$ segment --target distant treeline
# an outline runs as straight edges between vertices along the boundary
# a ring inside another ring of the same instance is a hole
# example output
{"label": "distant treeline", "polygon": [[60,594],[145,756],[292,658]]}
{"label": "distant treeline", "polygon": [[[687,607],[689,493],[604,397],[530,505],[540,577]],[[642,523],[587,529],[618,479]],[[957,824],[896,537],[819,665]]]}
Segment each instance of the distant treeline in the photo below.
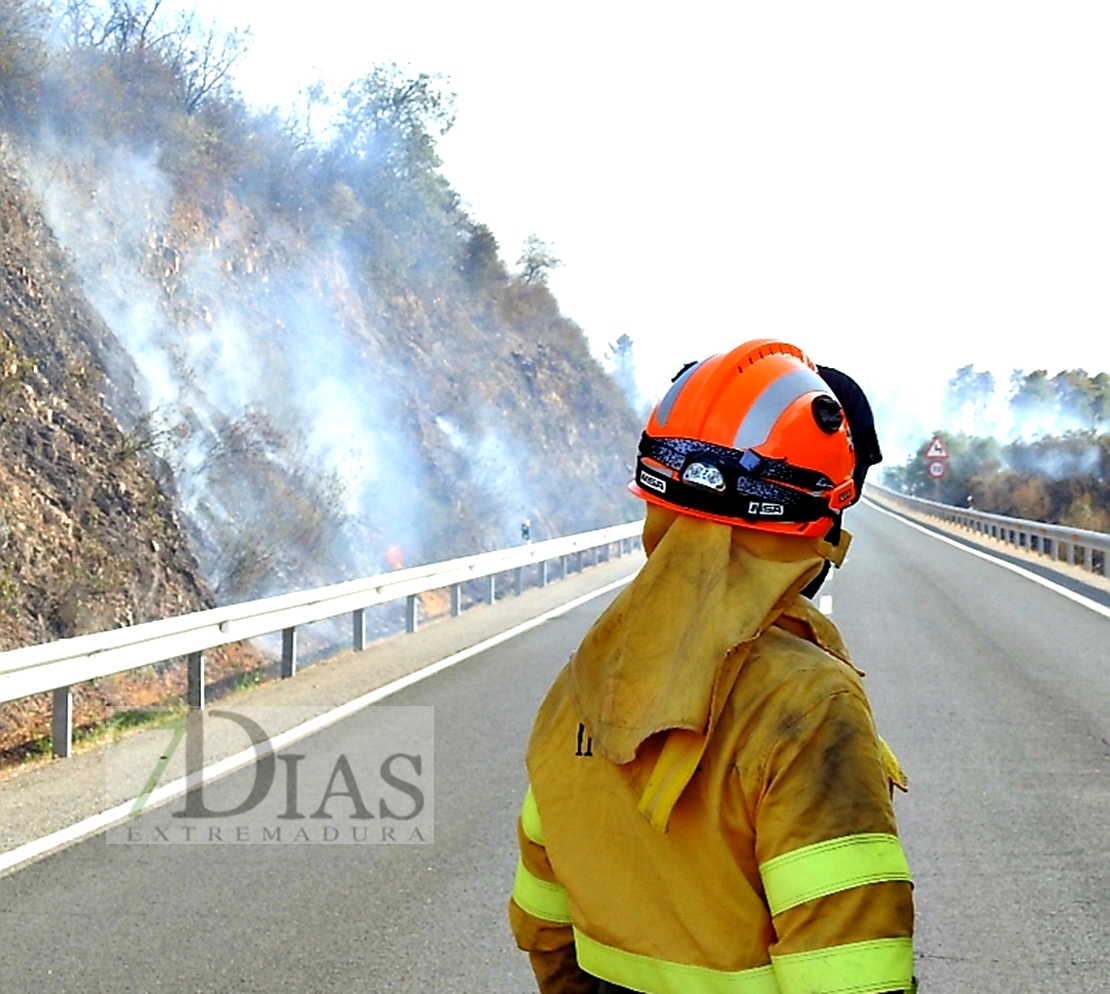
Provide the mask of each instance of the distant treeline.
{"label": "distant treeline", "polygon": [[991,419],[999,414],[997,401],[1003,399],[1014,434],[1030,435],[1071,430],[1104,430],[1110,426],[1110,373],[1102,372],[1092,375],[1082,368],[1063,370],[1051,377],[1046,368],[1027,372],[1018,368],[1012,371],[1004,398],[1000,397],[995,377],[990,371],[976,370],[972,364],[959,368],[946,386],[945,413],[950,422],[970,419],[976,430],[990,435]]}
{"label": "distant treeline", "polygon": [[949,451],[947,476],[939,482],[928,477],[926,453],[932,439],[924,439],[916,455],[903,465],[886,471],[884,482],[904,492],[961,506],[971,503],[978,509],[1027,519],[1110,532],[1110,433],[1100,434],[1091,429],[1025,441],[1002,443],[997,438],[939,431]]}

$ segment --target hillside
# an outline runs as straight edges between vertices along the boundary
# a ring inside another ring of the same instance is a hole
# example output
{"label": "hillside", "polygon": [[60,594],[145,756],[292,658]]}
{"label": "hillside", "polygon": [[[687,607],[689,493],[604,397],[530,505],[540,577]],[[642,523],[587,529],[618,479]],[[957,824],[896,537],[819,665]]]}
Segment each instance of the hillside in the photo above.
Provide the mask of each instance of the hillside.
{"label": "hillside", "polygon": [[[0,649],[62,638],[209,607],[214,603],[175,511],[172,479],[163,464],[149,455],[149,439],[140,431],[126,432],[119,421],[143,425],[134,386],[135,372],[119,343],[77,290],[68,263],[18,176],[6,140],[0,138],[0,452]],[[75,712],[79,726],[100,720],[109,704],[157,702],[184,689],[179,665],[106,680],[76,690]],[[0,707],[0,760],[20,752],[24,743],[48,734],[50,701],[44,694]],[[231,648],[211,654],[211,675],[214,680],[259,664],[251,651]]]}
{"label": "hillside", "polygon": [[[110,331],[75,289],[73,276],[48,227],[19,184],[5,145],[0,143],[0,258],[4,270],[0,293],[0,440],[5,456],[0,466],[0,606],[0,646],[50,640],[209,605],[211,601],[178,524],[168,480],[159,480],[140,459],[141,441],[121,428],[119,417],[133,423],[139,418],[133,386],[134,371]],[[114,378],[105,376],[106,363],[113,368]]]}
{"label": "hillside", "polygon": [[454,121],[442,80],[376,68],[325,107],[329,125],[316,134],[309,106],[300,120],[248,109],[232,89],[230,69],[243,40],[161,17],[156,4],[39,4],[0,0],[0,133],[4,276],[0,315],[0,429],[5,453],[0,473],[0,648],[378,572],[399,554],[408,565],[519,541],[522,520],[539,539],[633,518],[641,509],[626,493],[639,427],[635,414],[548,289],[543,255],[510,272],[490,231],[471,216],[440,172],[434,142]]}
{"label": "hillside", "polygon": [[77,293],[119,341],[127,361],[107,371],[132,381],[139,402],[117,410],[129,432],[139,427],[172,471],[182,519],[206,583],[224,601],[378,570],[385,550],[398,545],[409,563],[515,541],[524,518],[539,538],[610,522],[635,512],[623,493],[639,425],[617,387],[589,353],[582,331],[561,315],[540,267],[509,273],[490,231],[469,215],[438,169],[434,139],[453,123],[449,97],[435,78],[377,68],[335,99],[325,137],[314,138],[304,123],[249,111],[213,66],[239,43],[178,22],[159,23],[155,6],[113,3],[103,13],[91,6],[58,4],[60,45],[31,58],[33,20],[19,48],[29,66],[6,122],[47,225],[67,254]]}

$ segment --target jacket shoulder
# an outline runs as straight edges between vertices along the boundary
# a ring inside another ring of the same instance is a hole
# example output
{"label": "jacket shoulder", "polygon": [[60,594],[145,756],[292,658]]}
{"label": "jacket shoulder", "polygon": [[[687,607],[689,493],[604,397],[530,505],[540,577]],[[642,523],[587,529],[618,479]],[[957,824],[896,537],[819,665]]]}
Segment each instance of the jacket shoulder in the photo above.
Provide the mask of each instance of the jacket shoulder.
{"label": "jacket shoulder", "polygon": [[810,697],[814,703],[830,694],[846,692],[866,700],[860,672],[844,657],[790,630],[773,625],[756,640],[741,672],[746,697],[761,692],[769,694],[786,692],[797,702]]}

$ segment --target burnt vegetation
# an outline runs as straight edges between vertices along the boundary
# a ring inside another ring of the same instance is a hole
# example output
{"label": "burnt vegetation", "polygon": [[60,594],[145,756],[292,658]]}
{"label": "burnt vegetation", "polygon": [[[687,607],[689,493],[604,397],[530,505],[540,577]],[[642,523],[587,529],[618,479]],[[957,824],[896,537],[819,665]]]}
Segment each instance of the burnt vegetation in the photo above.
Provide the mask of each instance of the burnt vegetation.
{"label": "burnt vegetation", "polygon": [[[440,171],[435,141],[454,125],[453,99],[442,78],[382,65],[335,94],[311,86],[295,113],[254,112],[234,92],[232,74],[250,33],[221,34],[188,15],[168,16],[159,2],[69,0],[45,6],[22,0],[0,0],[4,128],[16,137],[32,187],[47,203],[46,215],[75,264],[84,290],[128,353],[141,333],[143,350],[160,350],[158,374],[174,382],[155,396],[148,353],[137,356],[138,417],[154,408],[178,431],[155,448],[176,473],[187,527],[210,584],[224,597],[240,598],[376,568],[379,549],[402,541],[408,562],[491,547],[515,535],[521,514],[534,520],[538,538],[607,523],[635,513],[622,496],[637,427],[629,404],[589,351],[581,329],[560,314],[545,274],[560,263],[539,238],[528,239],[516,272],[505,266],[491,230],[472,217]],[[342,459],[320,460],[321,427],[307,410],[304,355],[334,353],[328,375],[345,376],[376,405],[372,420],[405,478],[403,500],[417,519],[398,528],[387,512],[389,480],[356,482]],[[195,343],[227,333],[233,324],[255,369],[216,390]],[[281,516],[288,520],[254,564],[220,546],[229,527],[256,547]],[[133,305],[137,287],[152,310],[139,332],[110,313]],[[303,495],[306,520],[275,512],[274,491]],[[488,459],[491,435],[503,457]],[[243,403],[226,400],[235,389],[248,395]],[[268,395],[257,374],[276,379]],[[153,343],[150,322],[162,323]]]}
{"label": "burnt vegetation", "polygon": [[249,32],[220,33],[191,15],[172,15],[159,0],[0,0],[0,446],[0,649],[376,572],[388,547],[401,546],[406,566],[519,541],[520,520],[528,518],[537,539],[631,519],[640,509],[625,493],[638,421],[622,391],[590,354],[582,330],[561,314],[545,276],[559,262],[540,238],[529,239],[515,270],[504,264],[494,234],[470,213],[441,172],[435,143],[454,123],[453,98],[441,77],[381,65],[335,94],[310,86],[295,112],[256,111],[233,88],[234,67],[249,45]]}
{"label": "burnt vegetation", "polygon": [[1110,373],[1091,374],[1081,369],[1064,370],[1051,377],[1047,370],[1014,371],[1005,400],[1011,431],[1021,433],[1009,441],[1002,441],[991,431],[997,411],[996,385],[991,374],[966,367],[959,369],[949,383],[946,405],[950,416],[962,415],[972,423],[973,431],[939,432],[949,450],[948,473],[940,482],[928,477],[926,455],[931,439],[925,439],[914,457],[886,474],[886,482],[904,491],[948,503],[1021,518],[1110,533],[1110,404]]}

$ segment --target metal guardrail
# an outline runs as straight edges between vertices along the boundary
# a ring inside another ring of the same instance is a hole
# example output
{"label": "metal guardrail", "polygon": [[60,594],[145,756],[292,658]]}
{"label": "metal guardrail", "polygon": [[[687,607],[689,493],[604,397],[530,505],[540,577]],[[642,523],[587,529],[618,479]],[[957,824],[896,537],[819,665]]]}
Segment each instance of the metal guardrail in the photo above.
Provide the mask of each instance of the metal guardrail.
{"label": "metal guardrail", "polygon": [[1048,557],[1056,561],[1063,560],[1073,565],[1081,565],[1089,571],[1110,577],[1110,534],[1000,515],[941,503],[900,493],[877,484],[868,483],[867,491],[875,491],[886,499],[918,511]]}
{"label": "metal guardrail", "polygon": [[579,570],[586,553],[594,552],[594,562],[608,558],[610,548],[615,545],[618,556],[633,549],[642,531],[641,521],[438,563],[434,563],[306,591],[292,593],[101,632],[0,652],[0,703],[48,691],[54,692],[52,731],[54,755],[69,756],[72,744],[72,685],[178,657],[186,657],[188,664],[188,704],[195,709],[205,707],[204,651],[274,632],[282,631],[281,677],[293,677],[297,667],[296,627],[350,613],[352,618],[352,647],[361,651],[366,645],[365,609],[406,597],[406,631],[415,632],[419,623],[419,593],[450,588],[452,617],[461,613],[462,583],[485,578],[484,602],[495,601],[497,575],[512,570],[517,594],[524,588],[523,568],[538,566],[540,587],[548,582],[548,563],[560,559],[560,576],[566,576],[569,557],[577,557]]}

